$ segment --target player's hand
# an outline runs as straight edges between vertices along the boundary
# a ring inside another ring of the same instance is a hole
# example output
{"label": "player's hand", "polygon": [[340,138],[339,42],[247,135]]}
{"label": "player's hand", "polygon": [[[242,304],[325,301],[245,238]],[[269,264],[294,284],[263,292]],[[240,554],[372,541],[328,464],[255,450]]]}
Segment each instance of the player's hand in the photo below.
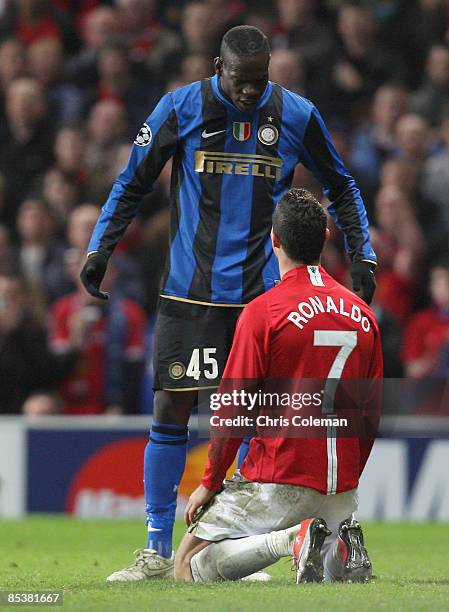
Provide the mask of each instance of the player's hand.
{"label": "player's hand", "polygon": [[358,294],[367,304],[371,303],[376,287],[375,273],[376,264],[366,261],[357,261],[352,263],[351,268],[351,274],[354,292]]}
{"label": "player's hand", "polygon": [[100,290],[100,286],[105,274],[107,266],[107,259],[103,254],[96,252],[89,255],[80,274],[80,277],[83,284],[88,293],[94,297],[105,300],[109,299],[109,293]]}
{"label": "player's hand", "polygon": [[204,505],[212,499],[216,492],[208,489],[201,484],[200,484],[190,496],[187,504],[185,509],[184,518],[186,525],[189,526],[192,522],[196,513],[200,507]]}

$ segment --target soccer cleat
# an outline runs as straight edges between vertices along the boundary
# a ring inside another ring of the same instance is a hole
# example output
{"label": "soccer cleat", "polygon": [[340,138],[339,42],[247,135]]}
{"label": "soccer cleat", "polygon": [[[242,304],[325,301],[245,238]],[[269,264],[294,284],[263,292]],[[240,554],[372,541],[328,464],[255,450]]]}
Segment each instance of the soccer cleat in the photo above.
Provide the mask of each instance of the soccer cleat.
{"label": "soccer cleat", "polygon": [[370,582],[372,575],[372,565],[365,547],[363,533],[360,525],[355,519],[347,519],[340,524],[337,546],[337,556],[344,566],[344,572],[341,580],[347,582]]}
{"label": "soccer cleat", "polygon": [[113,573],[107,577],[106,582],[120,582],[137,581],[149,579],[172,579],[174,576],[174,558],[168,559],[161,556],[154,550],[150,549],[139,549],[134,551],[135,559],[133,564],[128,567]]}
{"label": "soccer cleat", "polygon": [[321,558],[321,549],[324,542],[325,538],[331,534],[324,519],[318,518],[310,518],[301,522],[299,530],[294,542],[294,563],[296,571],[296,583],[322,582],[324,578],[323,562]]}

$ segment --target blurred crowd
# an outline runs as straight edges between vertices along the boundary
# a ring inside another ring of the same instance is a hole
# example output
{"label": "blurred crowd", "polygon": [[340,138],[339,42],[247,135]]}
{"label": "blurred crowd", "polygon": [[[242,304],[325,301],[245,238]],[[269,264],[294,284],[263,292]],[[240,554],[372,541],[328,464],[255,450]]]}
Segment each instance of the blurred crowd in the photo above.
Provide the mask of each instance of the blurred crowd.
{"label": "blurred crowd", "polygon": [[[270,79],[313,100],[323,114],[336,146],[361,189],[372,226],[372,241],[379,258],[374,308],[382,329],[386,377],[449,378],[449,0],[202,0],[2,0],[0,10],[0,413],[53,414],[130,414],[151,411],[151,343],[158,288],[167,250],[170,168],[168,163],[112,258],[104,285],[112,295],[106,304],[87,296],[77,279],[94,223],[116,176],[126,163],[133,138],[161,95],[195,80],[211,76],[223,32],[237,24],[256,25],[268,35],[272,48]],[[323,263],[337,279],[348,284],[348,268],[340,232],[334,230]],[[320,187],[303,168],[298,169],[293,180],[320,195]],[[449,410],[449,401],[436,403],[428,411]]]}

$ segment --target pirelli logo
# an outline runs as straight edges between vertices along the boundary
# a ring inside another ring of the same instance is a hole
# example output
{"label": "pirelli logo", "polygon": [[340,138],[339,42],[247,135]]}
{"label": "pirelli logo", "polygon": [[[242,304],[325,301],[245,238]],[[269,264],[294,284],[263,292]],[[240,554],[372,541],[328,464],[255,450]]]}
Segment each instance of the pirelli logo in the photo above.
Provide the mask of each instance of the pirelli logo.
{"label": "pirelli logo", "polygon": [[244,154],[220,152],[195,151],[195,171],[200,173],[219,174],[248,175],[276,180],[281,179],[281,171],[283,162],[280,158],[251,154]]}

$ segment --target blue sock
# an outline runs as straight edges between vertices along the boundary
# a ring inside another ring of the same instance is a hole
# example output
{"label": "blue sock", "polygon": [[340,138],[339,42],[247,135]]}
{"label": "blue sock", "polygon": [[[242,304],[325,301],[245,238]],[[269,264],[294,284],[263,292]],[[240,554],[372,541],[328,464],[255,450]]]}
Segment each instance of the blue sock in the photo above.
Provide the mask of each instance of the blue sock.
{"label": "blue sock", "polygon": [[251,436],[246,436],[242,442],[239,449],[237,459],[237,467],[239,470],[244,461],[247,455],[251,438]]}
{"label": "blue sock", "polygon": [[177,491],[185,468],[188,436],[188,428],[175,425],[153,422],[150,433],[150,439],[145,449],[144,462],[144,482],[146,505],[148,536],[147,547],[155,550],[162,556],[169,558],[172,554],[172,536],[176,510]]}

